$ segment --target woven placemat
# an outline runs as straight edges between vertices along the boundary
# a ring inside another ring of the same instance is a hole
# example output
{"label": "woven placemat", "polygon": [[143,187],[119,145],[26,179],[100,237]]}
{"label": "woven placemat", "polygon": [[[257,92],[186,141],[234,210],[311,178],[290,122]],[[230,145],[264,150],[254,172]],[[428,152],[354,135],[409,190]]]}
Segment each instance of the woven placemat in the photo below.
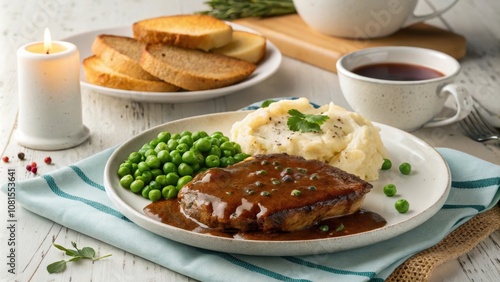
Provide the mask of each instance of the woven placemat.
{"label": "woven placemat", "polygon": [[488,211],[479,214],[468,221],[452,232],[440,242],[436,245],[411,257],[401,265],[385,280],[391,282],[400,281],[428,281],[434,269],[445,262],[455,259],[471,250],[479,243],[491,234],[500,228],[500,207],[498,205]]}

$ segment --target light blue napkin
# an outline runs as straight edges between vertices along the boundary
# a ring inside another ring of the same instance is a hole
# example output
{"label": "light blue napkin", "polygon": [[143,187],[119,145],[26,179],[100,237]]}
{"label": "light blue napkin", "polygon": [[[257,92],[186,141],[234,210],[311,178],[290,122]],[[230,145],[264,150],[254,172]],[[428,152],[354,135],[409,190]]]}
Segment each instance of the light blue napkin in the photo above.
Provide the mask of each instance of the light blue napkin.
{"label": "light blue napkin", "polygon": [[[25,208],[33,212],[69,228],[90,236],[185,275],[203,281],[382,281],[410,256],[436,244],[449,233],[475,215],[491,208],[500,200],[500,166],[482,160],[461,152],[444,148],[437,149],[447,162],[452,173],[452,189],[444,206],[437,214],[418,227],[395,238],[376,244],[352,250],[322,255],[277,257],[249,256],[215,252],[192,247],[166,239],[141,228],[120,214],[107,197],[103,183],[103,172],[107,160],[116,148],[111,148],[74,164],[35,178],[18,182],[16,189],[16,201]],[[1,190],[6,193],[7,185],[3,184]]]}

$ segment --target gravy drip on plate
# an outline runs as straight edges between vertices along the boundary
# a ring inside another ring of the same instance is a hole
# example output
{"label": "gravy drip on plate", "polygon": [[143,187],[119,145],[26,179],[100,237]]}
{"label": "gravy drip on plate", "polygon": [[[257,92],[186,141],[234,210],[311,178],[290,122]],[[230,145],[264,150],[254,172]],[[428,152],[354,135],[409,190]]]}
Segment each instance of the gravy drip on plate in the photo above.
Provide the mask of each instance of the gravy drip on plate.
{"label": "gravy drip on plate", "polygon": [[[386,223],[385,219],[377,213],[371,212],[363,209],[356,213],[349,215],[327,219],[314,226],[307,229],[293,232],[278,232],[266,233],[258,231],[250,232],[225,232],[203,227],[185,216],[180,210],[178,200],[174,199],[172,200],[161,200],[150,204],[143,209],[147,216],[166,224],[175,227],[194,232],[229,238],[248,240],[273,241],[283,241],[306,240],[330,238],[360,233],[376,229],[383,227]],[[328,231],[323,231],[325,225],[328,226]]]}

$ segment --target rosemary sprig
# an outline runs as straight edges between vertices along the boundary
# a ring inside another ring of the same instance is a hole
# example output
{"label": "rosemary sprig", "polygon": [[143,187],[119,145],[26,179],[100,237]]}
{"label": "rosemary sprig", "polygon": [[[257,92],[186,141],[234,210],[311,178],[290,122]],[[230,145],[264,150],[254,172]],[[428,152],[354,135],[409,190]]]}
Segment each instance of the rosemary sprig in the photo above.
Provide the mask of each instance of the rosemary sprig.
{"label": "rosemary sprig", "polygon": [[210,8],[210,10],[198,12],[198,13],[203,14],[211,15],[223,20],[230,20],[239,18],[254,17],[262,17],[282,15],[295,13],[296,11],[292,0],[210,0],[205,2]]}

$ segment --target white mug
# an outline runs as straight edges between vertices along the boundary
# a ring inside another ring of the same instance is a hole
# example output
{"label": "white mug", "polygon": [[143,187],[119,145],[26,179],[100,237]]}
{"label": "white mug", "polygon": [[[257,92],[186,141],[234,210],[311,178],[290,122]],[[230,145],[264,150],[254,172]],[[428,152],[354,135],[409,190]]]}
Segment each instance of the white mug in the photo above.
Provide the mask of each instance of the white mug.
{"label": "white mug", "polygon": [[418,16],[414,14],[415,7],[417,6],[418,0],[293,0],[294,5],[299,16],[313,29],[321,33],[333,36],[362,39],[383,37],[391,34],[404,27],[433,18],[445,12],[453,6],[458,0],[454,0],[447,6],[429,14]]}
{"label": "white mug", "polygon": [[[438,51],[423,48],[396,46],[393,47],[377,47],[360,50],[345,55],[337,61],[337,70],[342,93],[346,100],[353,110],[373,121],[389,125],[407,131],[412,131],[422,127],[432,127],[446,125],[459,121],[468,115],[472,109],[473,103],[472,97],[466,89],[453,82],[460,70],[460,65],[455,59],[448,55]],[[439,72],[441,76],[435,78],[420,80],[409,80],[403,81],[374,78],[358,74],[356,70],[361,67],[376,64],[403,64],[430,69]],[[434,118],[443,110],[447,97],[454,97],[456,104],[456,112],[453,116],[440,119]]]}

